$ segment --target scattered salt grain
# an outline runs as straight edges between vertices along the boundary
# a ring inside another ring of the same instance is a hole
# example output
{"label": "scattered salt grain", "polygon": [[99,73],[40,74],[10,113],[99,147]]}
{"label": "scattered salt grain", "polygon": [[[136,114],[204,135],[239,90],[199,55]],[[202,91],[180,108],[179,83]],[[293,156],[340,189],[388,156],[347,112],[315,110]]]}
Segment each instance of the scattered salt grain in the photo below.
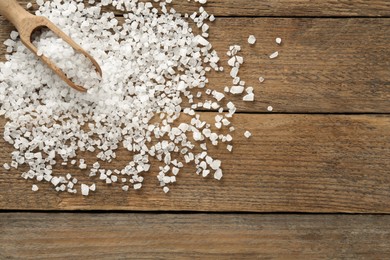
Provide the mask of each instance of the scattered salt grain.
{"label": "scattered salt grain", "polygon": [[270,113],[271,112],[273,111],[273,107],[272,106],[268,106],[267,109]]}
{"label": "scattered salt grain", "polygon": [[235,94],[242,94],[244,91],[244,87],[242,86],[232,86],[230,89],[230,93]]}
{"label": "scattered salt grain", "polygon": [[17,162],[13,161],[12,161],[10,166],[13,168],[17,169],[19,165],[18,164]]}
{"label": "scattered salt grain", "polygon": [[16,31],[12,31],[10,34],[10,38],[13,40],[17,40],[17,38],[19,35],[20,34]]}
{"label": "scattered salt grain", "polygon": [[251,132],[247,131],[245,131],[244,135],[246,138],[250,138],[252,136]]}
{"label": "scattered salt grain", "polygon": [[33,191],[35,192],[39,190],[39,187],[36,185],[32,185],[32,191]]}
{"label": "scattered salt grain", "polygon": [[277,51],[273,53],[269,56],[270,59],[274,59],[278,57],[279,56],[279,52]]}
{"label": "scattered salt grain", "polygon": [[90,190],[88,185],[84,184],[81,184],[81,192],[83,196],[88,196],[89,194],[89,190]]}
{"label": "scattered salt grain", "polygon": [[280,45],[282,43],[282,39],[278,37],[278,38],[275,39],[276,43]]}
{"label": "scattered salt grain", "polygon": [[56,177],[52,177],[54,178],[51,178],[51,183],[55,186],[57,186],[60,182],[60,178]]}
{"label": "scattered salt grain", "polygon": [[142,185],[141,183],[138,183],[133,186],[135,190],[141,189]]}
{"label": "scattered salt grain", "polygon": [[256,43],[256,37],[254,35],[250,35],[248,39],[248,43],[252,45]]}
{"label": "scattered salt grain", "polygon": [[91,184],[93,185],[89,186],[89,190],[94,191],[96,190],[96,184]]}
{"label": "scattered salt grain", "polygon": [[265,79],[264,77],[259,77],[259,82],[262,83],[266,80]]}
{"label": "scattered salt grain", "polygon": [[163,189],[164,193],[168,193],[170,189],[169,188],[165,186]]}
{"label": "scattered salt grain", "polygon": [[243,97],[243,101],[254,101],[254,94],[253,93],[249,93]]}
{"label": "scattered salt grain", "polygon": [[3,166],[4,169],[6,170],[10,170],[11,167],[10,166],[8,163],[4,163]]}
{"label": "scattered salt grain", "polygon": [[221,169],[217,169],[215,172],[214,177],[215,179],[220,180],[221,180],[221,179],[223,175],[222,170]]}

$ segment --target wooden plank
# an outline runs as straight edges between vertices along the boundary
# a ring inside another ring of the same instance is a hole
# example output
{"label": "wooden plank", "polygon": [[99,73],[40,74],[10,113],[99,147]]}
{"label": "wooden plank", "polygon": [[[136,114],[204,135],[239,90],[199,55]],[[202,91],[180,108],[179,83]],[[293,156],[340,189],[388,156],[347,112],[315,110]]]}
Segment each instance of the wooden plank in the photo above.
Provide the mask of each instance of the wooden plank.
{"label": "wooden plank", "polygon": [[[226,51],[231,44],[239,44],[243,46],[242,56],[246,59],[239,76],[255,89],[256,97],[256,102],[242,102],[242,96],[229,95],[228,99],[233,100],[241,112],[266,112],[267,105],[272,105],[276,112],[301,113],[390,113],[390,19],[240,19],[236,18],[232,19],[225,18],[218,20],[211,28],[211,40],[222,59],[222,64],[227,70],[223,73],[209,73],[210,88],[222,91],[225,86],[231,86],[232,82],[228,71]],[[0,24],[0,42],[4,41],[11,30],[4,20]],[[249,46],[247,42],[248,35],[252,33],[258,37],[258,42],[254,47]],[[280,50],[280,57],[271,61],[267,56],[277,50]],[[277,36],[283,37],[283,44],[280,48],[274,41]],[[2,60],[6,49],[2,46],[0,50],[0,56]],[[266,81],[261,85],[258,80],[259,76],[265,77]]]}
{"label": "wooden plank", "polygon": [[[233,139],[234,149],[230,154],[221,143],[218,147],[209,147],[209,154],[223,161],[224,178],[219,182],[209,177],[205,179],[195,174],[195,167],[191,165],[185,167],[178,177],[178,181],[167,195],[163,193],[156,178],[160,162],[153,160],[151,172],[145,175],[144,188],[139,191],[122,192],[120,184],[106,185],[97,179],[89,179],[87,171],[78,170],[74,167],[55,167],[55,173],[64,175],[70,172],[79,179],[81,183],[97,183],[97,191],[88,197],[66,194],[57,194],[49,184],[39,184],[40,188],[39,192],[33,193],[31,189],[32,181],[26,181],[20,177],[21,169],[9,172],[0,167],[0,209],[28,210],[138,210],[157,211],[161,210],[212,211],[280,212],[319,212],[390,213],[390,133],[390,116],[306,115],[275,115],[241,114],[234,118],[233,123],[237,128]],[[104,163],[104,167],[111,168],[126,166],[132,154],[121,150],[116,161],[110,164]],[[11,147],[0,139],[0,165],[10,160]],[[211,123],[215,113],[204,113],[200,117]],[[253,132],[253,137],[249,139],[242,137],[245,130]],[[94,162],[90,155],[82,154],[89,164]],[[5,120],[0,118],[0,125],[4,126]],[[1,127],[0,137],[3,131]]]}
{"label": "wooden plank", "polygon": [[390,216],[328,215],[252,215],[186,214],[82,214],[8,213],[0,215],[0,258],[5,259],[154,259],[174,258],[179,259],[214,259],[218,258],[229,259],[275,259],[386,259],[390,253]]}
{"label": "wooden plank", "polygon": [[[341,1],[325,0],[313,0],[309,1],[303,0],[264,0],[260,1],[246,0],[209,0],[205,6],[207,11],[217,16],[249,16],[253,17],[266,16],[278,17],[287,16],[313,16],[322,17],[326,16],[347,17],[362,16],[381,17],[390,16],[390,3],[385,0],[345,0]],[[174,0],[172,6],[176,10],[181,13],[197,11],[200,5],[193,1],[181,0]],[[24,6],[31,1],[27,0],[17,0]],[[111,11],[119,12],[111,8]]]}

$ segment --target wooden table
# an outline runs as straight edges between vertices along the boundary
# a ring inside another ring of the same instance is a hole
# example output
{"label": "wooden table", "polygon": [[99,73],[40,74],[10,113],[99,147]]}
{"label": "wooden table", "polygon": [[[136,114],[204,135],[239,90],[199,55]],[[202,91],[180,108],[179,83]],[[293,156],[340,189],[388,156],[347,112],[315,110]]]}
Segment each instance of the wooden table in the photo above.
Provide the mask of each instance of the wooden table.
{"label": "wooden table", "polygon": [[[230,44],[242,44],[245,63],[240,72],[242,78],[257,90],[255,103],[245,103],[237,97],[231,97],[239,110],[233,121],[238,129],[235,136],[233,154],[224,149],[213,148],[209,151],[224,161],[224,178],[220,182],[195,176],[193,167],[187,167],[167,196],[161,192],[155,179],[156,167],[146,177],[144,188],[140,191],[123,192],[120,185],[102,186],[91,196],[57,194],[50,185],[40,185],[39,192],[31,193],[31,182],[20,178],[21,169],[9,172],[0,167],[0,259],[59,258],[75,259],[182,258],[242,259],[267,258],[314,259],[318,258],[385,259],[390,253],[390,111],[390,2],[386,0],[258,0],[209,0],[207,10],[219,17],[211,28],[211,40],[226,66],[227,58],[224,54]],[[213,73],[209,75],[212,88],[223,90],[223,86],[231,84],[228,76]],[[0,165],[9,160],[12,147],[0,139]],[[180,12],[195,10],[197,5],[183,0],[176,0],[174,6]],[[13,28],[0,17],[0,42],[4,41]],[[81,179],[86,173],[70,167],[57,169],[63,174],[70,170]],[[129,156],[121,152],[114,165],[124,165]],[[249,34],[257,35],[257,44],[252,47],[247,44]],[[271,61],[267,55],[280,49],[280,57]],[[241,134],[247,129],[254,135],[249,141]],[[205,118],[212,118],[215,114],[211,112],[198,112]],[[283,45],[279,47],[275,44],[275,37],[283,38]],[[0,59],[4,61],[5,47],[0,47]],[[0,117],[0,135],[6,120]],[[274,113],[268,113],[266,109],[269,104],[274,107]],[[258,79],[262,74],[267,80],[260,85]]]}

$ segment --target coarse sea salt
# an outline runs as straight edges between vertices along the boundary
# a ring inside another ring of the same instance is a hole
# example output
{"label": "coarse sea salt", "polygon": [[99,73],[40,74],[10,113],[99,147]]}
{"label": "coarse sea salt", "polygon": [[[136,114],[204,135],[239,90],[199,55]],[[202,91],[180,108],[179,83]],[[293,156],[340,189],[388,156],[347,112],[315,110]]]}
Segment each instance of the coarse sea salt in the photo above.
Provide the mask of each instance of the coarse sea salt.
{"label": "coarse sea salt", "polygon": [[32,191],[36,192],[37,191],[39,190],[38,186],[34,184],[33,186],[32,184]]}
{"label": "coarse sea salt", "polygon": [[[50,31],[43,31],[33,39],[39,54],[49,57],[78,84],[88,89],[87,94],[72,90],[28,51],[19,40],[17,32],[12,32],[5,44],[10,53],[6,62],[0,63],[0,115],[4,115],[7,120],[4,130],[4,139],[14,147],[11,164],[3,164],[4,169],[17,168],[21,165],[27,165],[28,170],[21,175],[26,179],[34,179],[51,183],[56,191],[76,194],[78,189],[84,197],[97,189],[97,184],[88,185],[84,183],[100,182],[110,185],[120,180],[123,191],[128,191],[130,186],[137,190],[142,188],[144,179],[143,174],[149,172],[151,165],[150,158],[155,158],[162,163],[157,178],[166,194],[169,190],[168,185],[175,183],[184,163],[195,162],[196,173],[205,177],[211,176],[218,180],[223,177],[222,162],[214,158],[207,150],[208,146],[226,143],[228,151],[232,151],[232,136],[212,130],[212,123],[203,119],[195,109],[219,110],[218,122],[214,124],[218,129],[231,131],[235,130],[228,119],[236,113],[236,106],[229,100],[225,109],[219,102],[225,98],[224,94],[206,87],[208,83],[207,72],[213,69],[218,72],[224,71],[218,55],[207,38],[210,26],[207,22],[213,22],[215,18],[200,7],[199,12],[188,15],[202,31],[202,35],[196,35],[186,20],[165,4],[173,1],[159,1],[160,8],[156,10],[150,2],[142,3],[135,0],[123,1],[106,0],[96,3],[92,0],[88,6],[80,0],[48,2],[37,0],[39,10],[35,13],[49,19],[70,36],[97,60],[103,71],[103,79],[99,78],[90,63]],[[253,87],[245,87],[245,82],[238,77],[240,67],[245,59],[237,54],[241,51],[240,45],[231,45],[228,52],[230,71],[234,87],[225,87],[225,92],[241,94],[246,90],[243,101],[254,101]],[[116,169],[108,169],[103,166],[115,160],[120,146],[129,152],[130,158],[126,166]],[[73,173],[60,176],[55,171],[55,165],[76,166],[87,174],[85,178],[78,180]],[[106,5],[123,11],[123,24],[110,12],[102,11]],[[202,91],[213,100],[198,102],[193,99],[202,97]],[[78,159],[80,152],[93,154],[96,158],[88,155],[88,160]],[[247,41],[253,45],[257,39],[251,35]],[[191,92],[196,88],[200,94],[195,97]],[[181,102],[185,99],[189,101],[188,108]],[[182,114],[190,118],[187,122],[183,119]],[[207,0],[197,0],[201,4],[206,4]],[[33,185],[32,190],[37,191],[38,187]],[[195,152],[198,146],[202,152]],[[185,160],[179,159],[182,154]]]}
{"label": "coarse sea salt", "polygon": [[273,53],[269,56],[270,59],[274,59],[278,57],[279,56],[279,52],[277,51]]}
{"label": "coarse sea salt", "polygon": [[256,43],[256,37],[254,35],[250,35],[248,39],[248,43],[252,45]]}

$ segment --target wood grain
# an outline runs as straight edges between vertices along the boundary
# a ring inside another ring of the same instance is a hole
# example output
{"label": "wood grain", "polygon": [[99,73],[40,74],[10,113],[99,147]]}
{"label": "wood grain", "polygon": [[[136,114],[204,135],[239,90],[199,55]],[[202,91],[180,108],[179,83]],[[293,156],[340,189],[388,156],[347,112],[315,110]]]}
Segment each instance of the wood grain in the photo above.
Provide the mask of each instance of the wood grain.
{"label": "wood grain", "polygon": [[[390,159],[390,116],[283,115],[239,114],[234,118],[233,123],[238,129],[234,134],[234,149],[231,155],[222,144],[217,147],[209,147],[209,154],[223,161],[224,178],[219,182],[209,177],[205,179],[195,174],[195,169],[193,165],[186,166],[178,177],[178,181],[167,195],[163,193],[156,178],[160,162],[152,161],[153,166],[150,173],[146,174],[143,189],[139,191],[122,192],[120,183],[108,186],[96,179],[88,179],[88,172],[78,170],[74,167],[58,166],[55,172],[64,175],[69,172],[76,176],[82,183],[97,183],[97,191],[88,197],[66,194],[57,194],[49,184],[39,184],[40,190],[35,193],[31,191],[31,185],[35,182],[23,180],[19,175],[23,169],[9,172],[0,167],[0,208],[18,210],[113,210],[182,211],[210,211],[283,212],[344,212],[361,213],[365,212],[390,213]],[[128,152],[120,151],[117,160],[111,164],[103,164],[108,168],[126,166],[131,156]],[[9,161],[12,148],[1,139],[0,165]],[[214,113],[202,113],[200,117],[209,122],[214,118]],[[94,162],[90,154],[82,154],[89,165]],[[244,130],[252,131],[253,137],[249,139],[243,137]],[[4,125],[4,119],[0,119],[0,125]]]}
{"label": "wood grain", "polygon": [[386,259],[390,252],[390,216],[304,215],[259,215],[235,214],[229,215],[207,214],[77,214],[9,213],[0,215],[0,258],[5,259],[166,259],[258,259]]}
{"label": "wood grain", "polygon": [[[291,16],[311,16],[322,17],[326,16],[345,17],[367,16],[376,17],[386,17],[390,16],[390,3],[386,0],[344,0],[340,1],[328,0],[313,0],[309,1],[305,0],[253,0],[209,0],[205,6],[207,11],[217,16],[249,16],[253,17],[266,16],[276,17]],[[181,13],[198,11],[199,4],[185,0],[174,0],[172,6],[176,10]],[[18,0],[23,6],[32,1],[27,0]],[[120,13],[112,8],[108,10]]]}
{"label": "wood grain", "polygon": [[[223,73],[209,73],[210,88],[223,91],[224,87],[233,85],[229,74],[225,52],[231,44],[240,44],[243,48],[242,54],[245,59],[245,63],[240,71],[239,76],[246,81],[248,86],[253,86],[256,94],[256,102],[243,102],[241,95],[227,95],[228,99],[234,101],[240,112],[266,112],[267,105],[272,105],[276,112],[303,113],[390,113],[390,19],[278,19],[220,18],[211,28],[211,40],[222,59],[222,64],[227,70]],[[0,42],[4,41],[12,29],[6,21],[0,21]],[[249,46],[247,40],[249,33],[257,36],[258,40],[256,46]],[[277,50],[280,51],[280,57],[271,61],[267,56]],[[280,36],[283,40],[283,46],[278,46],[275,42],[275,38]],[[5,48],[1,46],[0,51],[0,59],[4,59]],[[262,75],[267,80],[261,85],[257,79]]]}

